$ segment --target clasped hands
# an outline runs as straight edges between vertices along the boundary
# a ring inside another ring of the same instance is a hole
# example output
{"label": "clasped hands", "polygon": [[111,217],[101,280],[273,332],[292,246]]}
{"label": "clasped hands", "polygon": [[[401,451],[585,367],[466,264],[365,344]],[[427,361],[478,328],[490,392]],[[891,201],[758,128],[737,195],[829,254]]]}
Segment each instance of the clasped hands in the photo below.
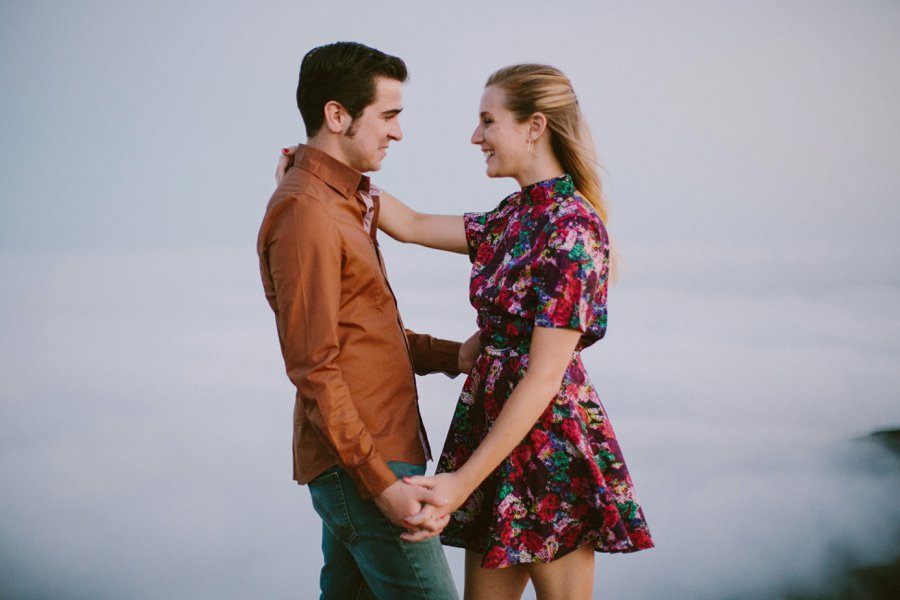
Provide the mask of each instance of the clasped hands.
{"label": "clasped hands", "polygon": [[432,476],[420,476],[406,477],[394,483],[375,498],[375,503],[391,521],[407,530],[399,536],[405,541],[412,542],[422,541],[440,534],[449,522],[450,514],[460,506],[470,493],[457,473],[442,473]]}
{"label": "clasped hands", "polygon": [[[425,476],[407,477],[392,484],[375,500],[380,509],[391,521],[408,530],[400,536],[406,541],[413,542],[425,540],[440,534],[449,522],[450,514],[459,507],[472,490],[467,490],[456,473],[442,473],[431,477]],[[458,368],[461,373],[468,373],[472,369],[480,351],[480,335],[477,331],[461,344],[458,357]]]}

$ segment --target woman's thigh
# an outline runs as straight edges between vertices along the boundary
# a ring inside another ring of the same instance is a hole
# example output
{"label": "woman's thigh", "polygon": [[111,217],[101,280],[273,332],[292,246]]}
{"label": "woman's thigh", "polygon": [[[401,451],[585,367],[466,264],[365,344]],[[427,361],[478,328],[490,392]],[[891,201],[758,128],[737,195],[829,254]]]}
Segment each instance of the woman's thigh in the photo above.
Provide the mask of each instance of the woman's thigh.
{"label": "woman's thigh", "polygon": [[530,564],[525,567],[533,583],[538,600],[590,600],[593,594],[595,554],[592,545],[586,545],[550,563]]}
{"label": "woman's thigh", "polygon": [[524,566],[517,565],[500,569],[485,569],[480,566],[484,555],[467,549],[465,555],[465,577],[464,600],[516,600],[520,598],[529,580],[529,576]]}

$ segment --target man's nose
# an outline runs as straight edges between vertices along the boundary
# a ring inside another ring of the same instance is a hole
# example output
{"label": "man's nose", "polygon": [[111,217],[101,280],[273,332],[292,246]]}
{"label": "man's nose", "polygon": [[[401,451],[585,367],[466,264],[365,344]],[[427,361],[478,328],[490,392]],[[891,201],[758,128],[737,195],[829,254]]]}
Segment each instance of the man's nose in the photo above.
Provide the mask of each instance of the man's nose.
{"label": "man's nose", "polygon": [[398,120],[392,127],[389,135],[393,140],[398,141],[402,140],[403,136],[402,129]]}

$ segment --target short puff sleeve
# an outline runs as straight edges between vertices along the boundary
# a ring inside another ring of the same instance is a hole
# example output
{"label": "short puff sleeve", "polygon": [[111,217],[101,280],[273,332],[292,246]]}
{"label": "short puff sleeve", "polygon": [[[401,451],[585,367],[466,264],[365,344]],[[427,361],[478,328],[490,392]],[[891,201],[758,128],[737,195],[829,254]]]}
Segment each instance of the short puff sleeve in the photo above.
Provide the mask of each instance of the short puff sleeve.
{"label": "short puff sleeve", "polygon": [[606,284],[608,268],[608,245],[602,224],[596,224],[582,214],[574,213],[548,225],[549,233],[538,238],[547,241],[537,253],[532,269],[534,290],[536,295],[535,326],[550,328],[566,328],[578,330],[586,334],[593,341],[603,336],[606,326]]}
{"label": "short puff sleeve", "polygon": [[488,220],[492,212],[470,212],[463,215],[465,233],[470,261],[474,263],[477,258],[479,249],[485,242],[487,237],[486,232]]}

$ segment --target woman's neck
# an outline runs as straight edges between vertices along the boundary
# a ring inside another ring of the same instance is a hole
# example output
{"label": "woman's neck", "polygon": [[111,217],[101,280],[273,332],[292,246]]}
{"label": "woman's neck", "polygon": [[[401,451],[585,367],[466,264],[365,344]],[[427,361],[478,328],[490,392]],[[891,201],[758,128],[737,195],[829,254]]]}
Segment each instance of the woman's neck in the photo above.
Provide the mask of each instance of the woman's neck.
{"label": "woman's neck", "polygon": [[533,144],[532,153],[524,162],[521,169],[514,177],[519,185],[523,188],[538,182],[555,178],[564,175],[565,171],[553,150],[550,140],[549,132],[545,131]]}
{"label": "woman's neck", "polygon": [[565,174],[565,171],[554,155],[550,154],[550,156],[539,156],[534,159],[530,165],[521,172],[514,176],[518,184],[523,188],[538,182],[547,180],[559,177]]}

